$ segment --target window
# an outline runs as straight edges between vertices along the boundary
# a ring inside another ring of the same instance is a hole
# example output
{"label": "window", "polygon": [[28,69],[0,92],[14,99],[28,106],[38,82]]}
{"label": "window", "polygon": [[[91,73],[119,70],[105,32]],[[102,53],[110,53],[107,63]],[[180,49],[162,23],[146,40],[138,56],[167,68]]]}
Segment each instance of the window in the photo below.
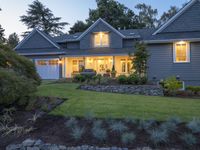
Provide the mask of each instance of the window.
{"label": "window", "polygon": [[37,65],[47,65],[47,64],[46,60],[38,60],[37,63]]}
{"label": "window", "polygon": [[72,68],[73,72],[80,72],[80,70],[82,70],[84,66],[84,60],[73,60],[72,63]]}
{"label": "window", "polygon": [[121,72],[124,73],[126,72],[126,59],[121,59]]}
{"label": "window", "polygon": [[188,42],[181,41],[181,42],[174,43],[174,62],[177,63],[185,63],[190,62],[190,47]]}
{"label": "window", "polygon": [[58,60],[49,60],[49,65],[58,65]]}
{"label": "window", "polygon": [[95,33],[94,36],[94,46],[97,47],[108,47],[109,45],[109,33],[105,32],[97,32],[99,33]]}

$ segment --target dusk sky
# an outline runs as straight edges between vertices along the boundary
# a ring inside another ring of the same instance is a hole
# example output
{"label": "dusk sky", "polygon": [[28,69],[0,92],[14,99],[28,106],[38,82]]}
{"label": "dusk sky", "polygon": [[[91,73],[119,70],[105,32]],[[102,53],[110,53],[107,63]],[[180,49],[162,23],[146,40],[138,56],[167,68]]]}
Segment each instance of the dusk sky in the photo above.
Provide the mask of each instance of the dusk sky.
{"label": "dusk sky", "polygon": [[[95,0],[40,0],[43,4],[52,10],[54,15],[58,17],[62,17],[62,21],[65,21],[71,24],[67,26],[66,27],[64,31],[65,32],[67,32],[72,25],[78,20],[82,20],[84,21],[88,16],[89,8],[93,9],[96,8],[96,4]],[[6,37],[10,34],[14,32],[15,32],[20,35],[21,35],[22,32],[27,31],[27,30],[26,26],[22,24],[23,23],[19,21],[19,16],[26,14],[26,10],[28,9],[28,4],[32,3],[33,0],[0,0],[0,7],[2,10],[0,13],[0,23],[5,30]],[[170,6],[175,5],[179,7],[181,7],[183,3],[188,2],[188,0],[118,0],[118,1],[131,9],[135,10],[134,6],[139,3],[144,3],[152,5],[153,7],[158,9],[160,15],[165,11],[169,9]]]}

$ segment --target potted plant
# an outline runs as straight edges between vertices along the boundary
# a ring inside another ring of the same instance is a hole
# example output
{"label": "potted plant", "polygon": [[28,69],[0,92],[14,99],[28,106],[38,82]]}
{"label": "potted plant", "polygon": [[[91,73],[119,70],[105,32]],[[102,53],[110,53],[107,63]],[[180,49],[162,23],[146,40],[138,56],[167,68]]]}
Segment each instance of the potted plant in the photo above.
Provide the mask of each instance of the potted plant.
{"label": "potted plant", "polygon": [[114,78],[116,77],[116,73],[117,73],[115,69],[115,66],[113,65],[111,73],[111,77]]}

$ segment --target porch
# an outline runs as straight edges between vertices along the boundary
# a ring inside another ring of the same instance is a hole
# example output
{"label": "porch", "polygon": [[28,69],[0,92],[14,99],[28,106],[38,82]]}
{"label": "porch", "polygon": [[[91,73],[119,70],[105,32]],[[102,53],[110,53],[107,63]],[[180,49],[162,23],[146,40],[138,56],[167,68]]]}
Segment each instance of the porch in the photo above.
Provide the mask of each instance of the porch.
{"label": "porch", "polygon": [[92,69],[96,71],[97,73],[102,75],[106,74],[107,69],[108,70],[112,71],[112,67],[114,66],[117,73],[116,75],[118,76],[121,75],[129,75],[132,69],[132,65],[131,58],[128,56],[89,56],[87,57],[66,57],[62,58],[62,77],[70,78],[74,76],[72,75],[78,74],[83,68],[88,69]]}

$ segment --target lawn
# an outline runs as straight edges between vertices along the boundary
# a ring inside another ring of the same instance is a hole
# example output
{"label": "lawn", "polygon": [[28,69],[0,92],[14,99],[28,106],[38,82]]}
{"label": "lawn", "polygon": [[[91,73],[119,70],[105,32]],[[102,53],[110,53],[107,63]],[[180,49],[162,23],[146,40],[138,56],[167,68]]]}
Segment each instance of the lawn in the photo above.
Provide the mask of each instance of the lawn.
{"label": "lawn", "polygon": [[128,116],[132,116],[138,118],[145,118],[143,119],[151,118],[155,118],[159,120],[164,120],[172,116],[176,116],[180,117],[185,120],[193,119],[191,118],[196,117],[200,117],[200,99],[188,99],[165,97],[144,96],[136,95],[129,95],[106,93],[102,93],[86,91],[76,89],[78,85],[73,83],[52,84],[48,84],[48,82],[44,82],[38,89],[37,95],[46,96],[53,96],[57,97],[68,98],[68,100],[61,105],[52,112],[51,113],[55,115],[74,116],[82,116],[88,112],[94,112],[97,117],[106,117],[110,116],[111,117],[120,118]]}

